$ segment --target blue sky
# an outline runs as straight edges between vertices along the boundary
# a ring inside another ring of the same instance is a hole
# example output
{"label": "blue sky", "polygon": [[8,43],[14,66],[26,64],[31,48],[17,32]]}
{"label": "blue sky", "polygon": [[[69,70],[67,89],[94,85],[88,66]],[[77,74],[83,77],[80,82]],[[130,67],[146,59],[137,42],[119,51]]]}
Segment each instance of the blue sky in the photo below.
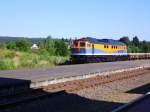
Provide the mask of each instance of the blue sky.
{"label": "blue sky", "polygon": [[0,0],[0,36],[13,36],[36,37],[45,37],[49,35],[53,37],[59,38],[64,37],[64,38],[77,37],[84,37],[89,36],[99,38],[109,38],[118,39],[123,36],[129,36],[130,38],[136,35],[142,40],[150,40],[150,0]]}

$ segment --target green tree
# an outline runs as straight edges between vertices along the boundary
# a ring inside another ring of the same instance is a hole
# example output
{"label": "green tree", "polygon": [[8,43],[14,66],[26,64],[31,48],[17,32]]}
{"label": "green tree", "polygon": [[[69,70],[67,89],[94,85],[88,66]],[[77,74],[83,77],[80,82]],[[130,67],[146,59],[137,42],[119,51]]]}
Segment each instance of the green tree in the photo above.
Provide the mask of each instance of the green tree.
{"label": "green tree", "polygon": [[61,56],[65,56],[69,55],[69,52],[67,44],[65,43],[63,39],[59,40],[56,40],[55,43],[56,53],[54,54]]}
{"label": "green tree", "polygon": [[11,41],[6,44],[7,49],[16,49],[16,43],[13,41]]}
{"label": "green tree", "polygon": [[142,43],[142,52],[146,53],[150,52],[150,44],[148,42],[144,41]]}
{"label": "green tree", "polygon": [[130,46],[128,49],[128,52],[131,53],[137,53],[141,52],[141,51],[138,47],[134,46]]}
{"label": "green tree", "polygon": [[137,46],[138,48],[140,44],[139,40],[137,36],[135,36],[134,38],[133,36],[133,42],[132,40],[133,44],[133,45]]}
{"label": "green tree", "polygon": [[54,56],[55,54],[55,43],[51,36],[48,36],[44,42],[44,48],[48,51],[51,56]]}
{"label": "green tree", "polygon": [[124,43],[127,45],[131,44],[130,43],[130,41],[128,36],[123,36],[125,37],[120,38],[119,42],[120,41]]}
{"label": "green tree", "polygon": [[24,39],[20,39],[22,40],[18,40],[14,43],[16,43],[16,49],[20,51],[29,51],[30,49],[31,43],[28,41]]}

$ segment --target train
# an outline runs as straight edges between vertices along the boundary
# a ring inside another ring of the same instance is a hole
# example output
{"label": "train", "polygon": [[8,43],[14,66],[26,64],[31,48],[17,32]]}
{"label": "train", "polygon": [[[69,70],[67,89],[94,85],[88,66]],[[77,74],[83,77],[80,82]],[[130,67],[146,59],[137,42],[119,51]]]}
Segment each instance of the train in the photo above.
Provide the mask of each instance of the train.
{"label": "train", "polygon": [[71,61],[74,63],[87,63],[96,62],[119,61],[127,60],[139,58],[139,59],[150,58],[150,54],[149,53],[145,54],[138,54],[138,55],[134,53],[135,54],[129,53],[127,51],[127,45],[124,43],[117,40],[109,39],[98,39],[90,37],[87,37],[83,38],[74,40],[72,45],[71,48]]}

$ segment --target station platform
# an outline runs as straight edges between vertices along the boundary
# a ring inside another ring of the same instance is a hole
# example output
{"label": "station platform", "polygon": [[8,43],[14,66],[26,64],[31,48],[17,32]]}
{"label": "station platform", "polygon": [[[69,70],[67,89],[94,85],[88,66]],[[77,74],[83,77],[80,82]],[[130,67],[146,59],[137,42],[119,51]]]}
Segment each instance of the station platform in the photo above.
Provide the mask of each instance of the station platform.
{"label": "station platform", "polygon": [[[77,77],[81,78],[85,76],[88,76],[94,74],[108,73],[114,71],[121,70],[130,69],[138,67],[143,67],[150,66],[150,60],[135,60],[133,61],[122,61],[114,62],[96,63],[85,64],[69,65],[59,66],[51,68],[42,68],[26,69],[12,70],[8,70],[0,71],[0,78],[5,78],[14,79],[18,80],[31,81],[32,87],[37,87],[48,84],[55,83],[59,80],[62,81],[64,81],[69,78],[73,79],[77,79]],[[1,81],[0,85],[5,85],[2,80],[2,83]],[[13,82],[9,83],[10,84]]]}

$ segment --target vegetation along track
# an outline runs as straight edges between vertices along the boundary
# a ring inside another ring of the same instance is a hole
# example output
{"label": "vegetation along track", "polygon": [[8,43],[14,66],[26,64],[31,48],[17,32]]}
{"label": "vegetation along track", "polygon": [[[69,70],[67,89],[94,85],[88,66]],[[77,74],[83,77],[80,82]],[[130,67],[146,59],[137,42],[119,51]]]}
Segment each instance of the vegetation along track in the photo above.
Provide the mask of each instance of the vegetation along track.
{"label": "vegetation along track", "polygon": [[44,88],[44,90],[64,90],[68,92],[74,92],[85,88],[89,88],[103,84],[104,84],[115,81],[120,80],[128,79],[129,78],[134,77],[145,74],[145,73],[149,73],[150,72],[150,68],[141,68],[139,69],[130,71],[126,71],[118,73],[116,73],[108,75],[101,76],[97,76],[90,78],[89,78],[78,80],[69,81],[55,84],[51,84],[42,88]]}

